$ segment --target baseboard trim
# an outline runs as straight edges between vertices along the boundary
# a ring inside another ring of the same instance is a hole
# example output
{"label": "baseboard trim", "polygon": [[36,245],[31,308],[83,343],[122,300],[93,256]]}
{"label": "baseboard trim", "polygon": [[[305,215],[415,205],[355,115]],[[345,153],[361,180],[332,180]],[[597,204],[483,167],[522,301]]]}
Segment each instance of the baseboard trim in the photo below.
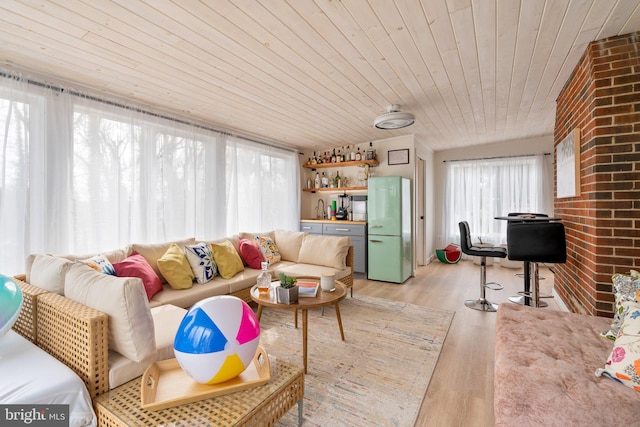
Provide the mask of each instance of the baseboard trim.
{"label": "baseboard trim", "polygon": [[560,296],[553,287],[552,294],[557,304],[561,311],[568,312],[570,311]]}

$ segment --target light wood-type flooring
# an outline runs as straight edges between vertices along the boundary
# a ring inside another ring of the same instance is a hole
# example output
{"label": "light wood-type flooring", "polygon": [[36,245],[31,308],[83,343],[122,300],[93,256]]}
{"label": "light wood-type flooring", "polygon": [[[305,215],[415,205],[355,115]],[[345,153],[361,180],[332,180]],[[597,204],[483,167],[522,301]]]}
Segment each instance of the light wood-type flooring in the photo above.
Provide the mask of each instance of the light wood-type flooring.
{"label": "light wood-type flooring", "polygon": [[[362,294],[455,311],[454,317],[416,422],[416,426],[494,426],[493,403],[493,375],[496,313],[476,311],[466,307],[463,302],[467,299],[477,299],[479,295],[480,267],[469,260],[462,260],[458,264],[446,265],[436,259],[428,265],[418,268],[416,275],[401,285],[367,280],[361,275],[354,280],[354,293]],[[487,297],[491,302],[511,304],[507,299],[523,289],[523,278],[514,276],[524,270],[501,267],[496,263],[487,267],[487,282],[495,281],[503,285],[505,289],[498,291],[487,290]],[[546,279],[540,281],[541,293],[551,293],[553,285],[553,272],[544,267],[540,267],[540,276]],[[559,310],[555,297],[542,300],[548,303],[547,309]]]}

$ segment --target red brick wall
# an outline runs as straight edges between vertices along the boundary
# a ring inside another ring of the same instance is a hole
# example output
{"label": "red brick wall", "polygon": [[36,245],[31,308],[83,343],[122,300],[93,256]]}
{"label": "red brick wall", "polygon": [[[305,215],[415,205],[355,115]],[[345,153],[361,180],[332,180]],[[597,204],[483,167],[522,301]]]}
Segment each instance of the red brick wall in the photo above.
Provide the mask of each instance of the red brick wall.
{"label": "red brick wall", "polygon": [[640,31],[632,34],[605,39],[591,43],[558,97],[554,135],[554,145],[558,144],[576,127],[580,128],[580,197],[554,199],[555,214],[563,219],[567,236],[567,263],[557,265],[555,277],[556,291],[571,311],[611,317],[613,310],[613,300],[611,277],[613,273],[628,273],[630,269],[640,270]]}

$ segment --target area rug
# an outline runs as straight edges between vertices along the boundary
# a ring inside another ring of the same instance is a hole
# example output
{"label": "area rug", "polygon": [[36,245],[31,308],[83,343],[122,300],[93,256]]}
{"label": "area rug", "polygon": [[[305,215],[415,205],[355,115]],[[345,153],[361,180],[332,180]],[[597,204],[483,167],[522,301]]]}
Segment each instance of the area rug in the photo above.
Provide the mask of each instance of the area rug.
{"label": "area rug", "polygon": [[[413,426],[454,314],[453,312],[356,294],[343,300],[340,307],[346,341],[341,340],[334,308],[309,310],[308,347],[308,372],[305,377],[304,426]],[[294,329],[293,311],[264,308],[261,321],[261,343],[272,358],[278,358],[302,366],[302,343],[301,314],[299,314],[299,329]],[[279,421],[278,426],[297,426],[297,405]]]}

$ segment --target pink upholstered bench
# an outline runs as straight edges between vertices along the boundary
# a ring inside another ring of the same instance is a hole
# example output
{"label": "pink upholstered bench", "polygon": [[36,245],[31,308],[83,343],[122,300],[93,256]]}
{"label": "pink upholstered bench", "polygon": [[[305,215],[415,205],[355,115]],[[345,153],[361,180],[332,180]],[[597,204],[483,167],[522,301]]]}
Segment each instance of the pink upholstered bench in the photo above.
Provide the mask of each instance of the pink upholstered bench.
{"label": "pink upholstered bench", "polygon": [[494,384],[494,407],[496,426],[589,426],[640,425],[640,393],[608,378],[595,376],[596,369],[603,367],[613,347],[613,341],[600,336],[601,331],[608,329],[611,319],[530,307],[506,303],[499,306],[496,323],[495,369]]}

